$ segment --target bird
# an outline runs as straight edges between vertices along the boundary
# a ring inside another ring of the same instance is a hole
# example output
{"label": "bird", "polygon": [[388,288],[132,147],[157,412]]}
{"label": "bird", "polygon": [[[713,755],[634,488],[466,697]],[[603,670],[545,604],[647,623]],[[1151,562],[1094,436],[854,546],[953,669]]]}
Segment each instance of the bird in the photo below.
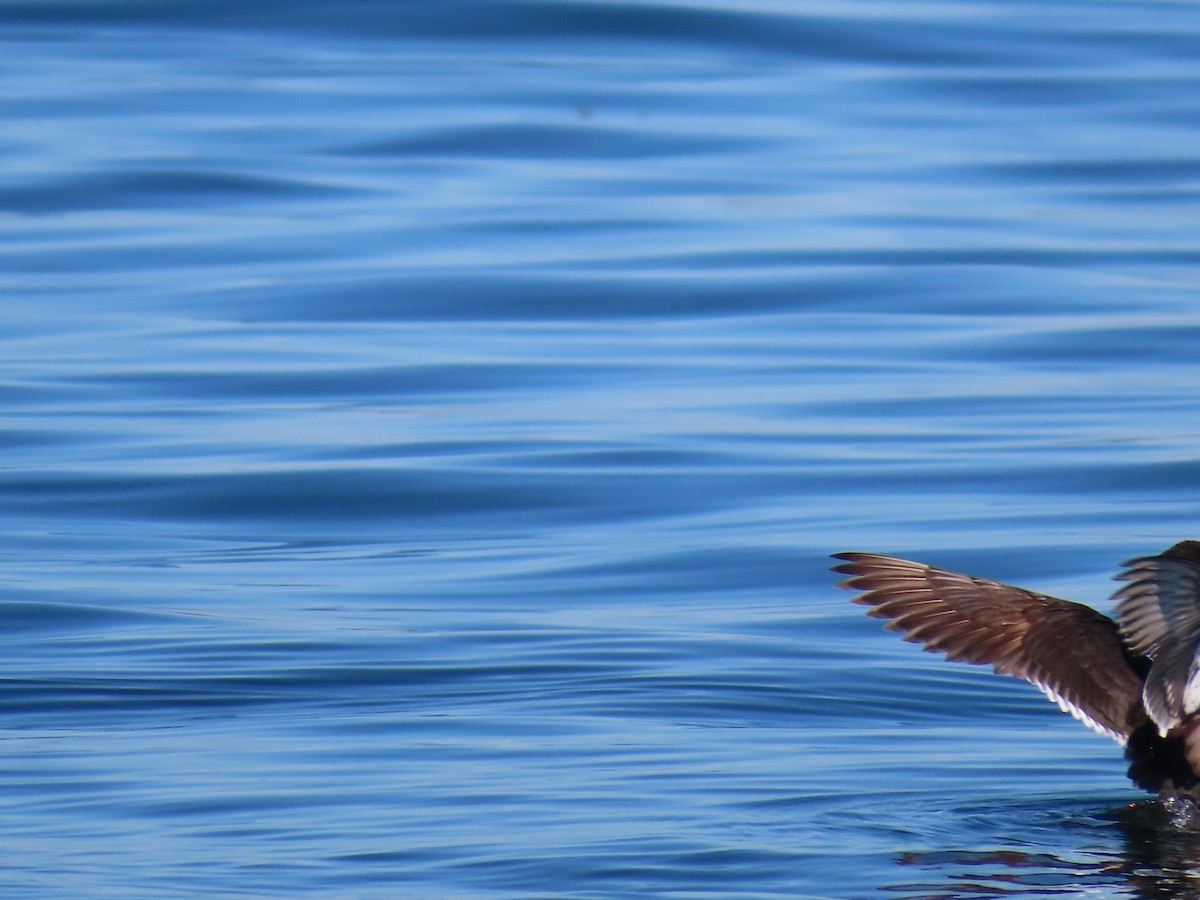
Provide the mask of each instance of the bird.
{"label": "bird", "polygon": [[1157,554],[1128,559],[1114,578],[1125,583],[1112,595],[1116,603],[1112,618],[1086,605],[896,557],[860,552],[835,553],[834,572],[847,576],[838,586],[861,592],[851,600],[866,607],[868,616],[888,620],[884,627],[950,660],[992,666],[995,672],[1029,681],[1067,713],[1124,746],[1130,780],[1140,788],[1185,811],[1181,815],[1193,827],[1200,827],[1200,541],[1184,540]]}

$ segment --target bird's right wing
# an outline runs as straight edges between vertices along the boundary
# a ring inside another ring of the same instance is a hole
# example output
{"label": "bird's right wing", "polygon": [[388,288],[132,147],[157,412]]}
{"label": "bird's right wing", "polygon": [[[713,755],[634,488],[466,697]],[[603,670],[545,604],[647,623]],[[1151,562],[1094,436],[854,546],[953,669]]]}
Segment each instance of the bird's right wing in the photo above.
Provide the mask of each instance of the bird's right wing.
{"label": "bird's right wing", "polygon": [[[1116,610],[1117,620],[1128,646],[1135,652],[1153,658],[1153,663],[1145,688],[1145,704],[1160,733],[1164,735],[1200,709],[1200,682],[1192,686],[1200,637],[1200,543],[1184,540],[1158,555],[1136,558],[1125,563],[1126,570],[1115,577],[1127,583],[1114,595],[1119,601]],[[1200,764],[1200,737],[1193,737],[1194,749]]]}

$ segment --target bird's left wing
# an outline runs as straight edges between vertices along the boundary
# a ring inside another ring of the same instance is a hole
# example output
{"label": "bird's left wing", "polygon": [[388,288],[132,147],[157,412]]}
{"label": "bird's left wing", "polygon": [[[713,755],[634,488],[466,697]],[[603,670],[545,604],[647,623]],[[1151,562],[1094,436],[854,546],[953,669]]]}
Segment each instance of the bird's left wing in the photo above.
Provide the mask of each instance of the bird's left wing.
{"label": "bird's left wing", "polygon": [[1116,622],[1089,607],[989,580],[977,578],[902,559],[866,553],[839,553],[833,571],[850,576],[839,586],[864,592],[852,600],[867,607],[870,616],[890,620],[884,628],[900,632],[906,640],[923,644],[925,650],[944,654],[950,660],[992,665],[997,673],[1018,677],[1035,685],[1063,709],[1095,730],[1125,744],[1132,733],[1149,719],[1142,704],[1142,661],[1126,651]]}

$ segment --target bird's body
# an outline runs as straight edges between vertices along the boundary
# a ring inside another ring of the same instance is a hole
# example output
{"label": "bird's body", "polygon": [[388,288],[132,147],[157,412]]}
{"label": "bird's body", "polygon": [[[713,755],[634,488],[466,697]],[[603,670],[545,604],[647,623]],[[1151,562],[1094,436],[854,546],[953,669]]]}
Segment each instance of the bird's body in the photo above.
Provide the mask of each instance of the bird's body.
{"label": "bird's body", "polygon": [[840,553],[834,571],[850,576],[840,586],[863,592],[853,600],[868,607],[868,615],[890,620],[885,627],[953,660],[992,665],[996,672],[1029,680],[1065,711],[1124,746],[1131,779],[1142,788],[1167,799],[1200,806],[1200,567],[1200,541],[1183,541],[1160,554],[1130,560],[1117,578],[1127,583],[1115,593],[1115,620],[1081,604],[901,559],[865,553]]}

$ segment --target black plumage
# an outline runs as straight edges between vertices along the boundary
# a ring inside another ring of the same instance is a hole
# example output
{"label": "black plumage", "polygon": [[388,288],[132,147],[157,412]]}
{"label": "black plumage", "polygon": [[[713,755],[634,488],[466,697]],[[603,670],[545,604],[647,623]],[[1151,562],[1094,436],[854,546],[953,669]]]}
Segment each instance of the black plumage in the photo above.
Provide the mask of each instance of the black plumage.
{"label": "black plumage", "polygon": [[996,672],[1028,680],[1070,714],[1126,747],[1130,778],[1142,788],[1165,797],[1189,797],[1200,802],[1200,610],[1200,541],[1183,541],[1160,554],[1130,560],[1117,578],[1126,582],[1116,593],[1115,620],[1083,604],[898,558],[865,553],[838,553],[834,571],[848,576],[839,586],[862,592],[852,600],[868,607],[868,615],[889,620],[884,627],[952,660],[991,665]]}

